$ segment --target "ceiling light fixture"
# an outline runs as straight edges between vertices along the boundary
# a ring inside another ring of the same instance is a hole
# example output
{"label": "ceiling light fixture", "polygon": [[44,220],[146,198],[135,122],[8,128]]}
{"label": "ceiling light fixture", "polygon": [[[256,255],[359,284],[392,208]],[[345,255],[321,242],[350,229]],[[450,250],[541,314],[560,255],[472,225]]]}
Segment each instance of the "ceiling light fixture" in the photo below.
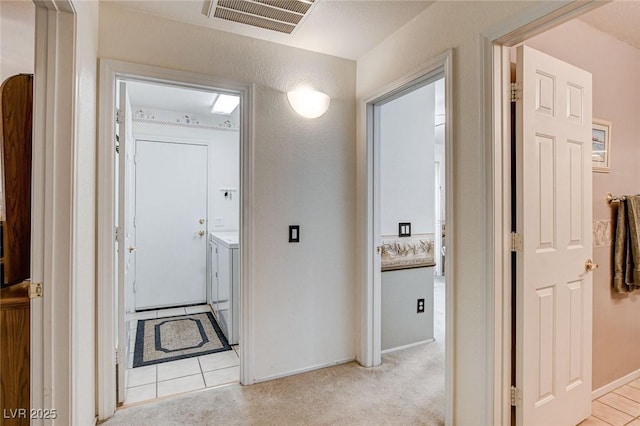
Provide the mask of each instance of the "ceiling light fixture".
{"label": "ceiling light fixture", "polygon": [[289,102],[295,111],[302,116],[308,118],[317,118],[324,114],[328,109],[330,102],[330,97],[326,94],[318,91],[307,89],[298,89],[293,91],[289,91],[287,95]]}
{"label": "ceiling light fixture", "polygon": [[219,114],[230,115],[236,108],[239,104],[240,100],[238,96],[222,94],[219,94],[213,104],[211,112],[215,114]]}

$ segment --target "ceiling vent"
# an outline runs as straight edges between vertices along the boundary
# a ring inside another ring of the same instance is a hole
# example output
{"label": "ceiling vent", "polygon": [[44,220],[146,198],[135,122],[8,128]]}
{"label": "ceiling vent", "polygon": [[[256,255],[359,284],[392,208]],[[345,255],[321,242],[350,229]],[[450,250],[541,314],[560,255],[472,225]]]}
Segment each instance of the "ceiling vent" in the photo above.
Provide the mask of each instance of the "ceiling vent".
{"label": "ceiling vent", "polygon": [[217,18],[283,33],[290,34],[296,29],[308,14],[317,0],[212,0],[207,15],[210,18]]}

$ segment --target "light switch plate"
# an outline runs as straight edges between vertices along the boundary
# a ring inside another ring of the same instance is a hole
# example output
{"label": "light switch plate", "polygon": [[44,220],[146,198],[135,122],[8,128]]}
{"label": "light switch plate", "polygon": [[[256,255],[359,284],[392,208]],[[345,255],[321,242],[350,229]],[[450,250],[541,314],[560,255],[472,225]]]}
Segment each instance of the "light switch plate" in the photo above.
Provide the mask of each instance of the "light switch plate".
{"label": "light switch plate", "polygon": [[300,226],[298,225],[293,225],[289,226],[289,242],[292,243],[296,243],[300,242]]}

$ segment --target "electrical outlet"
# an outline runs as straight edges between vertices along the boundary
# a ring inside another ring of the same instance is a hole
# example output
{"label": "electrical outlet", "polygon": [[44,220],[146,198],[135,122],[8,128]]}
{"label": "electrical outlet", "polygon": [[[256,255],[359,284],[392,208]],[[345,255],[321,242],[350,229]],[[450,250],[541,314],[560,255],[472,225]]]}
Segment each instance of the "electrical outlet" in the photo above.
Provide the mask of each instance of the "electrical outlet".
{"label": "electrical outlet", "polygon": [[417,299],[417,313],[424,313],[425,311],[425,299],[423,298],[419,299]]}
{"label": "electrical outlet", "polygon": [[214,227],[223,227],[224,225],[224,223],[223,218],[219,217],[215,217],[217,218],[214,218]]}
{"label": "electrical outlet", "polygon": [[399,228],[398,235],[400,237],[410,237],[411,235],[411,223],[409,222],[402,222],[404,223],[399,223],[398,230]]}

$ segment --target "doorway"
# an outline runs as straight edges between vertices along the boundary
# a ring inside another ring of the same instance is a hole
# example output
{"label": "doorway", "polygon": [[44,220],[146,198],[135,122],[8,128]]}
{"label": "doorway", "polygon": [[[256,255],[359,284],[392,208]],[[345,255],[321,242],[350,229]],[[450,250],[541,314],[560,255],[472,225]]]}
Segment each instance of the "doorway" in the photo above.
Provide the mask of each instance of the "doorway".
{"label": "doorway", "polygon": [[[585,240],[580,244],[568,244],[572,249],[578,252],[578,245],[582,246],[595,257],[585,254],[565,264],[561,273],[554,274],[556,281],[563,281],[567,270],[575,268],[581,277],[566,283],[577,303],[582,297],[588,299],[588,304],[584,306],[584,316],[589,317],[594,314],[593,333],[590,320],[588,327],[583,330],[573,325],[574,319],[555,320],[560,325],[559,332],[564,332],[565,325],[571,324],[570,330],[577,332],[577,336],[566,340],[576,344],[583,344],[590,347],[593,339],[593,366],[591,349],[581,357],[572,356],[570,361],[562,357],[557,370],[557,377],[564,374],[562,369],[570,366],[573,374],[582,371],[574,361],[578,360],[586,365],[587,376],[581,377],[580,381],[589,384],[582,394],[581,409],[572,403],[563,404],[564,408],[569,408],[574,412],[588,413],[591,408],[591,400],[601,395],[596,377],[600,375],[596,363],[602,364],[606,358],[597,355],[603,351],[609,352],[612,346],[597,348],[598,328],[604,327],[601,320],[597,319],[596,304],[601,306],[616,302],[615,312],[620,313],[624,308],[622,303],[611,296],[611,286],[606,276],[599,270],[594,272],[593,263],[598,263],[608,269],[609,260],[612,256],[608,254],[598,259],[599,251],[595,232],[592,239],[592,235],[598,224],[598,211],[610,218],[612,209],[605,202],[605,192],[598,188],[598,179],[602,176],[592,168],[591,155],[583,166],[588,175],[583,182],[588,184],[583,199],[588,205],[583,207],[586,214],[580,218],[572,218],[571,225],[572,238],[562,238],[569,241],[578,240],[577,235]],[[594,59],[602,57],[597,52],[615,52],[617,48],[606,48],[605,40],[614,41],[610,36],[602,33],[594,39],[590,36],[598,30],[592,24],[600,9],[592,10],[599,5],[585,3],[580,5],[574,4],[565,8],[552,19],[547,17],[532,21],[530,25],[497,39],[492,46],[495,67],[493,73],[494,79],[494,88],[505,87],[502,83],[509,82],[516,69],[510,64],[515,57],[515,46],[524,44],[587,71],[593,75],[593,117],[611,117],[607,112],[607,102],[602,96],[609,96],[603,90],[606,85],[617,78],[628,83],[628,79],[613,76],[603,77],[608,72],[616,73],[616,67],[600,67],[600,61]],[[517,315],[524,292],[519,285],[513,293],[511,286],[511,273],[523,274],[523,268],[530,267],[532,263],[520,262],[512,272],[510,260],[512,253],[522,261],[522,242],[531,241],[537,237],[535,232],[509,238],[511,206],[517,202],[509,189],[509,183],[512,179],[509,158],[513,156],[512,149],[509,145],[511,128],[509,112],[512,96],[518,101],[522,95],[522,87],[518,83],[509,94],[503,90],[496,89],[499,94],[494,100],[494,111],[497,117],[501,117],[501,126],[494,127],[502,143],[498,144],[496,139],[494,160],[500,159],[494,172],[494,178],[500,175],[504,176],[496,186],[496,201],[495,222],[503,234],[498,236],[496,248],[503,251],[497,257],[495,265],[498,276],[502,275],[502,279],[496,281],[502,288],[496,287],[496,294],[501,296],[502,306],[496,306],[496,313],[508,319],[513,311]],[[521,377],[517,372],[511,373],[508,361],[517,356],[522,357],[522,349],[509,344],[512,340],[510,332],[514,331],[522,336],[527,330],[522,324],[507,324],[496,317],[496,323],[502,327],[503,354],[505,362],[496,371],[501,371],[503,382],[503,397],[509,393],[508,386],[512,384],[504,377]],[[501,408],[502,424],[509,424],[513,421],[519,424],[536,424],[532,417],[526,417],[525,409],[530,415],[533,411],[524,407],[527,396],[523,394],[530,390],[513,387],[511,393],[512,404],[504,404]],[[591,152],[591,116],[586,116],[591,109],[582,111],[585,115],[584,121],[588,128],[588,134],[581,138],[573,137],[573,144],[566,151],[571,155],[575,155],[579,146],[586,148]],[[581,114],[573,108],[578,102],[566,109],[561,101],[558,107],[577,123]],[[565,191],[562,186],[568,180],[564,178],[560,185],[554,185],[554,190],[566,195],[557,201],[559,206],[571,197],[572,192]],[[560,86],[560,80],[558,80],[558,93],[566,94],[568,98],[577,94],[575,90],[581,84],[573,84],[566,90]],[[577,388],[580,383],[576,381],[565,387],[555,386],[555,399],[565,391],[571,391]],[[568,413],[556,412],[553,418],[559,424],[574,424],[575,420],[567,422]],[[524,225],[523,216],[517,216],[517,223],[521,233]],[[539,140],[542,157],[547,156],[543,140]],[[580,352],[575,348],[561,350],[566,354],[576,354]],[[546,290],[542,290],[537,294],[542,302],[550,286]],[[563,303],[564,297],[558,290],[557,297],[558,306]],[[540,408],[548,402],[541,398],[534,408]],[[516,197],[528,197],[521,189],[515,193]],[[538,352],[534,347],[528,346],[526,352],[532,354]],[[607,341],[611,342],[611,328],[607,327]],[[591,280],[593,280],[593,310],[591,303]],[[577,232],[581,227],[587,220],[588,229]],[[539,327],[547,326],[550,331],[554,328],[540,321]],[[554,227],[545,226],[542,235]],[[607,189],[612,188],[611,181],[604,179],[607,183]],[[566,215],[577,210],[565,208]],[[611,105],[621,105],[620,100],[616,99]],[[509,241],[509,244],[499,244],[500,238],[504,241]],[[539,82],[539,88],[544,88],[545,81]],[[530,203],[527,209],[533,210],[534,203]],[[559,181],[564,170],[556,175]],[[525,154],[525,158],[532,160],[533,156]],[[551,75],[541,71],[541,79],[544,79],[544,74]],[[502,265],[502,272],[498,272],[498,265]],[[563,155],[563,149],[558,149],[559,155]],[[590,187],[593,177],[593,193]],[[572,310],[567,312],[578,312],[574,307]],[[615,8],[615,2],[608,6]],[[616,63],[610,59],[607,64]],[[550,132],[538,132],[546,135]],[[572,177],[572,182],[579,182]],[[566,227],[559,232],[566,232]],[[591,383],[593,374],[593,390]],[[560,38],[563,43],[557,43]],[[584,140],[579,144],[574,142]],[[548,263],[545,268],[551,268]],[[560,22],[557,15],[561,15]],[[580,15],[580,19],[573,19]],[[621,110],[628,110],[621,106]],[[565,167],[566,171],[572,167]],[[589,262],[592,258],[596,262]],[[617,383],[618,387],[624,383]],[[501,358],[497,355],[496,360]],[[517,176],[518,172],[512,176]]]}
{"label": "doorway", "polygon": [[[223,93],[120,78],[117,82],[119,103],[116,146],[118,175],[117,194],[117,261],[118,291],[124,291],[124,321],[119,320],[119,351],[126,353],[126,371],[118,373],[118,402],[128,405],[161,397],[238,382],[239,378],[238,335],[229,325],[239,321],[239,275],[220,275],[216,260],[222,251],[206,243],[216,240],[222,234],[235,240],[235,252],[239,252],[239,196],[229,196],[239,188],[239,96]],[[222,315],[217,303],[220,286],[228,290],[224,300],[229,306]],[[229,104],[222,108],[220,99]]]}
{"label": "doorway", "polygon": [[[452,324],[453,274],[441,266],[443,261],[450,263],[452,256],[452,198],[447,196],[452,174],[450,133],[451,107],[451,50],[433,60],[421,70],[396,83],[391,89],[371,97],[366,103],[368,192],[367,205],[367,267],[365,271],[365,324],[361,363],[367,366],[384,364],[383,351],[400,350],[419,345],[440,350],[446,409],[442,412],[446,423],[451,421],[451,408]],[[418,119],[423,130],[414,137],[406,133]],[[416,156],[416,150],[402,143],[413,139],[423,156]],[[409,167],[405,159],[414,155],[415,167]],[[422,100],[423,106],[410,106],[412,100]],[[393,176],[404,172],[408,172],[408,176]],[[410,121],[401,121],[409,116],[415,116]],[[398,195],[404,192],[404,198],[398,200]],[[448,253],[443,256],[443,246]]]}
{"label": "doorway", "polygon": [[[111,61],[102,61],[101,92],[105,107],[119,105],[118,120],[102,111],[101,136],[116,142],[101,152],[102,177],[109,188],[99,202],[111,207],[116,215],[106,215],[110,208],[100,209],[98,228],[104,231],[110,221],[117,230],[117,251],[112,240],[100,239],[99,280],[114,290],[98,293],[104,320],[100,322],[99,344],[117,347],[117,365],[107,357],[99,357],[100,418],[110,417],[117,404],[130,404],[165,396],[237,382],[248,383],[251,379],[245,342],[249,342],[250,322],[242,329],[240,317],[251,311],[241,299],[248,294],[249,259],[244,242],[250,241],[251,229],[245,225],[251,209],[241,209],[251,196],[251,190],[243,191],[250,168],[244,163],[250,160],[250,86],[227,81],[221,82],[209,77]],[[221,238],[234,239],[229,245],[234,253],[227,266],[233,271],[226,282],[215,278],[221,268],[211,242]],[[228,286],[226,300],[233,308],[222,313],[213,309],[220,287]],[[147,346],[156,346],[158,332],[161,337],[161,349],[150,357]],[[219,100],[232,101],[222,111]]]}

